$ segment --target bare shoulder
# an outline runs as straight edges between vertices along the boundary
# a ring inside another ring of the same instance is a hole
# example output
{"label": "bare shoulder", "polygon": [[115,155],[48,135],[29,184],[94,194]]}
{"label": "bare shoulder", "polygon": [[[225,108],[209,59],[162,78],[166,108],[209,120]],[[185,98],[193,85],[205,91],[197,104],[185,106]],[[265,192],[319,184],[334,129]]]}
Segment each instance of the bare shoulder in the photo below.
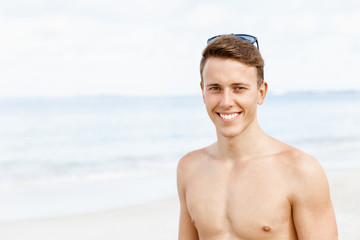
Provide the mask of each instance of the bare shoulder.
{"label": "bare shoulder", "polygon": [[199,150],[195,150],[188,153],[181,158],[178,163],[178,170],[179,168],[181,169],[190,167],[192,165],[197,164],[195,163],[199,161],[199,159],[203,157],[205,153],[205,149],[197,149]]}
{"label": "bare shoulder", "polygon": [[178,194],[180,202],[180,212],[179,231],[179,235],[178,239],[199,239],[197,230],[193,224],[193,220],[188,209],[187,194],[187,190],[189,186],[193,181],[196,176],[197,170],[200,169],[201,164],[206,155],[206,149],[200,149],[188,153],[179,160],[177,170],[177,182]]}
{"label": "bare shoulder", "polygon": [[295,226],[299,239],[337,239],[337,231],[335,215],[331,200],[329,185],[325,172],[319,162],[314,157],[295,148],[291,148],[287,153],[288,161],[289,163],[288,168],[289,170],[287,174],[288,178],[287,184],[289,191],[289,200],[292,207],[293,218]]}
{"label": "bare shoulder", "polygon": [[291,187],[294,193],[293,198],[297,198],[298,195],[317,194],[327,193],[329,190],[328,181],[324,170],[318,160],[314,157],[296,148],[292,147],[288,147],[288,149],[285,154],[287,163],[287,169],[289,176]]}
{"label": "bare shoulder", "polygon": [[178,184],[182,183],[186,185],[187,180],[196,175],[196,174],[203,164],[202,164],[207,157],[208,155],[208,148],[210,147],[204,147],[206,148],[199,149],[188,153],[179,160],[177,168],[177,174]]}
{"label": "bare shoulder", "polygon": [[208,155],[207,151],[208,152],[207,148],[204,148],[196,150],[193,151],[188,153],[179,160],[177,168],[177,173],[183,175],[185,174],[188,175],[195,171],[196,171],[197,168],[200,167],[201,163],[203,160]]}
{"label": "bare shoulder", "polygon": [[326,177],[323,169],[318,160],[314,157],[296,148],[292,147],[291,148],[288,153],[288,160],[289,160],[292,167],[290,168],[294,178],[298,178],[298,180],[305,181],[303,180],[309,179]]}

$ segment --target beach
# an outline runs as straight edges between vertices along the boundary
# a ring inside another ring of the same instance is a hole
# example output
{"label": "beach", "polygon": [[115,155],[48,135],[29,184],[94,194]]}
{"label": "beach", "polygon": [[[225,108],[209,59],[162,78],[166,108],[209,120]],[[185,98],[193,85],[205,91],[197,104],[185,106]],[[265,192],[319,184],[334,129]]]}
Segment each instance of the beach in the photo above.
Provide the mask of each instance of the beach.
{"label": "beach", "polygon": [[[18,240],[22,239],[35,240],[50,239],[54,240],[61,239],[73,240],[85,239],[89,240],[102,239],[112,240],[113,239],[131,240],[135,239],[164,240],[177,239],[179,210],[179,204],[176,196],[170,198],[153,201],[148,203],[92,213],[50,218],[28,220],[24,221],[4,222],[0,222],[0,229],[1,239],[8,240]],[[360,168],[332,168],[326,170],[329,182],[338,225],[339,235],[339,239],[346,240],[360,239],[360,233],[358,230],[360,226],[360,208],[358,205],[360,201]]]}
{"label": "beach", "polygon": [[[8,99],[0,102],[0,240],[91,239],[121,240],[142,239],[177,239],[179,208],[176,192],[176,166],[179,159],[187,152],[213,143],[216,139],[212,124],[207,115],[200,96],[186,97],[145,97],[96,96],[86,97],[38,99]],[[266,104],[259,109],[259,121],[265,132],[282,141],[299,148],[317,158],[327,172],[339,230],[339,239],[350,240],[360,239],[360,209],[357,205],[360,201],[360,138],[359,112],[352,109],[360,109],[360,94],[337,93],[319,94],[304,93],[283,95],[269,95]]]}
{"label": "beach", "polygon": [[22,239],[35,240],[50,239],[55,240],[59,239],[76,240],[82,239],[93,240],[98,239],[117,240],[122,239],[126,240],[139,239],[176,239],[177,234],[178,208],[178,201],[176,197],[160,200],[140,205],[92,213],[52,218],[21,221],[9,223],[0,223],[0,235],[2,240],[24,240]]}
{"label": "beach", "polygon": [[339,239],[344,240],[351,240],[360,239],[360,233],[358,230],[360,227],[360,205],[359,207],[360,199],[360,168],[341,168],[339,169],[334,169],[326,170],[329,181],[332,199],[335,211],[338,227],[339,235]]}

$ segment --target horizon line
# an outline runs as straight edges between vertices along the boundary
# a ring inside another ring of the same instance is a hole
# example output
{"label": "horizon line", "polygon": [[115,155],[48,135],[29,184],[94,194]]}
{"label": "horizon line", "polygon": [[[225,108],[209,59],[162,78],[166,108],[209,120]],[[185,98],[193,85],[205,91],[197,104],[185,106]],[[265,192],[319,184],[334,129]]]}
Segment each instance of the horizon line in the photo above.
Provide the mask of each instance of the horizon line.
{"label": "horizon line", "polygon": [[[136,97],[190,97],[201,96],[201,94],[187,93],[181,93],[171,94],[167,93],[161,94],[132,94],[110,93],[83,93],[85,94],[79,93],[81,94],[55,94],[51,95],[49,94],[27,95],[14,95],[0,96],[0,99],[39,99],[43,98],[47,99],[56,98],[76,98],[81,97],[79,98],[85,97],[83,98],[90,97],[123,97],[127,98]],[[321,95],[328,94],[360,94],[360,88],[355,90],[298,90],[276,91],[268,91],[267,95],[276,96],[281,96],[294,94],[298,95],[299,94],[323,94]]]}

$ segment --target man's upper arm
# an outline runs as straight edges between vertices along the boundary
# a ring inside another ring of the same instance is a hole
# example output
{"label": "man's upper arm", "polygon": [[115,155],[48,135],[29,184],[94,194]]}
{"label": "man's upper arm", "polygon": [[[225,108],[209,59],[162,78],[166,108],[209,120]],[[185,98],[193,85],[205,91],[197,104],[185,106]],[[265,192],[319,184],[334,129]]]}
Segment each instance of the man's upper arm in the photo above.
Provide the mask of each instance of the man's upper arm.
{"label": "man's upper arm", "polygon": [[179,162],[177,170],[177,184],[178,192],[180,203],[180,208],[179,231],[179,235],[178,240],[198,240],[198,234],[196,229],[193,223],[192,224],[192,219],[189,212],[187,207],[185,189],[186,183],[188,179],[189,170],[189,154],[182,158]]}
{"label": "man's upper arm", "polygon": [[301,158],[299,165],[294,174],[295,182],[293,191],[294,193],[292,200],[293,214],[294,223],[299,240],[334,240],[338,239],[336,221],[333,207],[331,202],[329,186],[326,176],[321,166],[315,159],[309,156],[305,156],[302,160]]}

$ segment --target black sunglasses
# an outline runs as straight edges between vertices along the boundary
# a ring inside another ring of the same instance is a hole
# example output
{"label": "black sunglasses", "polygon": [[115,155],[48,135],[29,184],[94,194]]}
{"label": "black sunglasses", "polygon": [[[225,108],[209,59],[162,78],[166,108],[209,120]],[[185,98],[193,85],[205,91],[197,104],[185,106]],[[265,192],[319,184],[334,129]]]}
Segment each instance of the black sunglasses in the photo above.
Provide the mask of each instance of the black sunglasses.
{"label": "black sunglasses", "polygon": [[[259,46],[257,37],[251,35],[245,34],[235,34],[231,33],[233,34],[228,34],[239,38],[240,38],[249,42],[252,44],[256,43],[257,50],[258,48],[259,50]],[[208,43],[221,36],[224,36],[222,35],[219,35],[212,37],[207,40],[207,44]]]}

